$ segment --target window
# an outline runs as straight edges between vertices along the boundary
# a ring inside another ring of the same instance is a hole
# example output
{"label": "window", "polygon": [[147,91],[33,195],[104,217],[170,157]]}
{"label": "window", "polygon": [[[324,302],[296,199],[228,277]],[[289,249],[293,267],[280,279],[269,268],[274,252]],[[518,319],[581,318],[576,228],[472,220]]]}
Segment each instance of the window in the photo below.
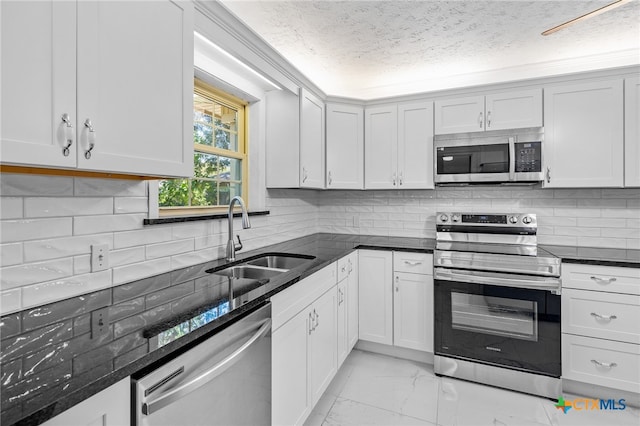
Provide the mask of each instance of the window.
{"label": "window", "polygon": [[190,179],[163,180],[159,184],[159,203],[161,215],[169,215],[214,212],[226,207],[234,196],[240,195],[247,201],[247,147],[245,135],[246,115],[245,105],[241,100],[220,91],[197,79],[194,84],[193,110],[194,114],[193,130],[194,144],[194,176]]}

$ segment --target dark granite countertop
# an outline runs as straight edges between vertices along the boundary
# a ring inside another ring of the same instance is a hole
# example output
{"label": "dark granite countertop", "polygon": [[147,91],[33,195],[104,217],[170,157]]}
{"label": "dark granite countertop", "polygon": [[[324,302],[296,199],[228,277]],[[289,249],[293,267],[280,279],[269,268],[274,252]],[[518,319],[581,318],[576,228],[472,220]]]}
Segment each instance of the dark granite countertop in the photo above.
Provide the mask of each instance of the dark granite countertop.
{"label": "dark granite countertop", "polygon": [[[404,251],[433,252],[436,240],[431,239],[318,233],[238,254],[238,260],[232,264],[220,259],[189,267],[2,317],[1,327],[2,337],[2,409],[1,424],[6,425],[38,425],[124,378],[151,369],[166,359],[181,353],[265,303],[270,297],[349,253],[356,248]],[[291,253],[316,257],[304,264],[273,278],[261,286],[250,286],[230,297],[228,278],[206,272],[243,261],[267,253]],[[561,258],[563,262],[613,266],[640,267],[640,250],[599,249],[541,245],[544,249]],[[90,333],[90,316],[92,311],[108,307],[110,328],[107,334],[93,339]]]}

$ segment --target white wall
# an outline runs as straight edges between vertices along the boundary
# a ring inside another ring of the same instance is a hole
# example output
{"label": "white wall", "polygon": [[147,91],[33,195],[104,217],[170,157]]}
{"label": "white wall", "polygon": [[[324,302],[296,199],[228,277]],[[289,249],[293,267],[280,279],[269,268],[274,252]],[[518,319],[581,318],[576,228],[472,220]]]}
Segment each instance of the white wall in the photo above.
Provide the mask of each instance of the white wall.
{"label": "white wall", "polygon": [[435,238],[435,212],[440,211],[505,212],[536,213],[538,220],[538,242],[544,244],[640,249],[640,189],[542,189],[538,187],[452,187],[421,191],[326,191],[319,194],[318,224],[320,232],[331,232],[370,235],[382,235]]}
{"label": "white wall", "polygon": [[[0,313],[4,314],[139,279],[218,258],[224,257],[228,232],[226,219],[162,225],[143,226],[143,220],[148,215],[148,184],[144,181],[114,180],[11,174],[1,174],[0,180]],[[316,232],[316,192],[281,190],[265,192],[265,208],[272,214],[251,218],[252,229],[242,230],[238,219],[233,229],[241,236],[246,251],[270,244]],[[91,244],[109,244],[110,268],[104,272],[90,273],[90,248]]]}

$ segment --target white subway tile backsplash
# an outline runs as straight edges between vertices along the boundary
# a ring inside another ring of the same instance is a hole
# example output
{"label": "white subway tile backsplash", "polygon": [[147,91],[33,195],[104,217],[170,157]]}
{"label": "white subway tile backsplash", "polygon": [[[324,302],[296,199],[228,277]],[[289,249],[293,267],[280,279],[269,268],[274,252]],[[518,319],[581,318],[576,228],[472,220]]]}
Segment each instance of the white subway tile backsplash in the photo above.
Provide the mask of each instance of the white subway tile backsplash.
{"label": "white subway tile backsplash", "polygon": [[[91,255],[85,255],[73,256],[74,268],[74,275],[86,274],[91,272]],[[112,263],[110,261],[110,266],[113,267]]]}
{"label": "white subway tile backsplash", "polygon": [[163,242],[172,240],[172,227],[165,225],[163,226],[153,226],[145,228],[141,230],[124,232],[118,232],[114,234],[114,248],[117,249]]}
{"label": "white subway tile backsplash", "polygon": [[143,262],[145,259],[145,246],[138,246],[124,249],[114,250],[110,251],[109,255],[110,257],[110,267],[114,267],[126,265],[134,263]]}
{"label": "white subway tile backsplash", "polygon": [[578,218],[578,226],[590,227],[611,228],[622,228],[626,227],[626,220],[619,218]]}
{"label": "white subway tile backsplash", "polygon": [[131,213],[145,213],[149,211],[148,199],[145,197],[114,197],[114,211],[116,214]]}
{"label": "white subway tile backsplash", "polygon": [[147,193],[147,181],[115,179],[76,179],[75,184],[74,195],[79,196],[107,196],[130,197],[146,197]]}
{"label": "white subway tile backsplash", "polygon": [[626,200],[622,199],[577,199],[577,207],[585,207],[616,208],[625,208],[627,205]]}
{"label": "white subway tile backsplash", "polygon": [[64,258],[50,261],[34,263],[29,263],[3,268],[0,280],[0,287],[4,290],[23,286],[40,282],[53,280],[73,275],[73,262],[72,258]]}
{"label": "white subway tile backsplash", "polygon": [[0,217],[3,219],[18,219],[23,217],[23,198],[19,197],[2,197],[0,200]]}
{"label": "white subway tile backsplash", "polygon": [[106,270],[100,272],[74,276],[69,278],[46,282],[24,287],[22,289],[23,305],[23,309],[40,305],[63,299],[88,293],[112,286],[112,275],[111,270]]}
{"label": "white subway tile backsplash", "polygon": [[146,259],[153,259],[175,255],[187,252],[190,252],[194,251],[194,238],[174,241],[151,245],[146,246]]}
{"label": "white subway tile backsplash", "polygon": [[582,237],[597,237],[601,236],[601,228],[577,227],[572,227],[556,226],[554,229],[556,235],[560,235]]}
{"label": "white subway tile backsplash", "polygon": [[620,228],[603,228],[601,231],[601,237],[620,238],[629,238],[640,239],[640,229]]}
{"label": "white subway tile backsplash", "polygon": [[59,237],[72,235],[72,218],[68,217],[66,218],[38,219],[6,220],[0,221],[0,243],[25,241],[37,239]]}
{"label": "white subway tile backsplash", "polygon": [[640,199],[640,188],[610,188],[608,189],[602,189],[602,198],[611,198],[636,199]]}
{"label": "white subway tile backsplash", "polygon": [[167,272],[171,271],[171,261],[169,257],[147,261],[113,268],[113,284],[118,285]]}
{"label": "white subway tile backsplash", "polygon": [[171,269],[177,269],[195,265],[197,264],[206,262],[212,259],[216,259],[224,256],[224,247],[215,247],[202,250],[195,251],[188,253],[172,256],[170,261]]}
{"label": "white subway tile backsplash", "polygon": [[83,236],[68,237],[30,241],[24,242],[24,261],[30,262],[87,254],[91,253],[91,245],[106,244],[111,248],[113,245],[113,234],[108,233]]}
{"label": "white subway tile backsplash", "polygon": [[143,228],[143,219],[147,216],[143,214],[122,214],[120,215],[81,216],[81,217],[73,217],[74,235],[83,235],[107,232],[124,231],[139,229]]}
{"label": "white subway tile backsplash", "polygon": [[0,292],[0,315],[4,315],[13,312],[22,310],[22,288],[17,288],[15,289]]}
{"label": "white subway tile backsplash", "polygon": [[578,217],[598,217],[602,216],[602,209],[580,208],[582,209],[573,208],[569,209],[565,208],[557,208],[553,210],[555,216],[565,216],[577,218]]}
{"label": "white subway tile backsplash", "polygon": [[49,176],[45,176],[26,174],[6,174],[4,173],[0,175],[0,196],[69,196],[73,195],[74,181],[73,177]]}
{"label": "white subway tile backsplash", "polygon": [[0,267],[4,267],[19,264],[23,262],[23,243],[11,243],[0,245]]}
{"label": "white subway tile backsplash", "polygon": [[46,217],[78,216],[87,215],[100,215],[113,214],[113,198],[97,197],[28,197],[24,199],[25,217],[31,218]]}
{"label": "white subway tile backsplash", "polygon": [[[200,222],[181,224],[172,227],[172,238],[177,240],[178,239],[191,238],[199,236],[208,235],[213,233],[212,222],[208,221],[204,222]],[[237,217],[234,221],[234,229],[242,228],[241,225],[241,219]]]}
{"label": "white subway tile backsplash", "polygon": [[599,247],[622,248],[626,248],[627,244],[625,238],[608,238],[586,237],[578,237],[577,245],[589,247]]}

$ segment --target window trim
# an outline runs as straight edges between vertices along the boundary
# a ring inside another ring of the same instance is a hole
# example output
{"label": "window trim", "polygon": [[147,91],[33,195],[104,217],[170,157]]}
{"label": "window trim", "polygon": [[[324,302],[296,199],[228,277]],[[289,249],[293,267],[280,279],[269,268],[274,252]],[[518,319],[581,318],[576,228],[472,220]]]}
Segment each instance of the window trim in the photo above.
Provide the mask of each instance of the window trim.
{"label": "window trim", "polygon": [[[201,152],[208,154],[217,155],[240,160],[242,163],[242,176],[241,189],[242,197],[245,202],[246,207],[249,208],[249,162],[248,131],[249,113],[248,102],[234,96],[212,86],[194,76],[194,94],[214,99],[218,103],[232,108],[238,110],[238,124],[237,129],[238,151],[236,152],[211,146],[193,143],[194,147],[194,153]],[[178,206],[168,207],[158,206],[158,213],[160,217],[214,214],[228,211],[228,205],[223,206],[212,207],[202,206]],[[193,175],[190,179],[194,179]]]}

